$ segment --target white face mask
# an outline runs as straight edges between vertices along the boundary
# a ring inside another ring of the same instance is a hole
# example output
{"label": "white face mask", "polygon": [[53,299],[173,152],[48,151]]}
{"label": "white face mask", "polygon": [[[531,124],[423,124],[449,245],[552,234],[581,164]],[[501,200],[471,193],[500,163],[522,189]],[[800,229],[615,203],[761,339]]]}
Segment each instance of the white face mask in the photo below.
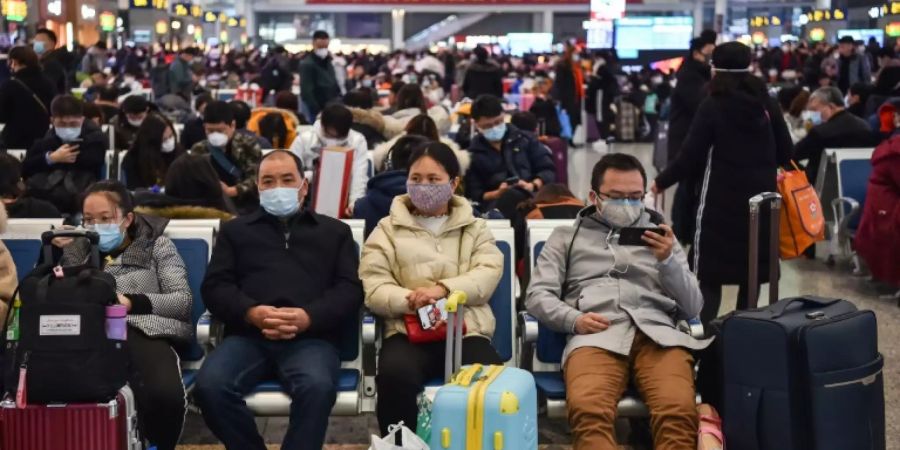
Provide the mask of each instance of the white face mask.
{"label": "white face mask", "polygon": [[175,140],[174,136],[163,141],[161,148],[162,153],[170,153],[174,151],[175,149]]}
{"label": "white face mask", "polygon": [[143,121],[143,119],[138,120],[130,119],[131,118],[127,119],[128,123],[133,127],[138,128],[140,127]]}
{"label": "white face mask", "polygon": [[228,137],[225,133],[219,132],[214,132],[209,134],[207,138],[209,143],[214,147],[223,148],[227,145],[228,141]]}
{"label": "white face mask", "polygon": [[326,59],[329,54],[329,52],[327,48],[320,48],[314,50],[314,54],[318,57],[322,59]]}
{"label": "white face mask", "polygon": [[601,201],[598,209],[600,218],[615,228],[622,228],[630,226],[637,222],[644,208],[642,201],[625,199],[617,200],[610,199]]}

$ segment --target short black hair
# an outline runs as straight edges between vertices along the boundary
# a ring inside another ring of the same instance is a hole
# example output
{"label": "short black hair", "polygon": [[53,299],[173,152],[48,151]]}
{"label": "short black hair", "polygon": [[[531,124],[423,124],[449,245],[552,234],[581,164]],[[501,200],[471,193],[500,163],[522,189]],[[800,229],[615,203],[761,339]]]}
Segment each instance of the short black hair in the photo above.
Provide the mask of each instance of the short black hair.
{"label": "short black hair", "polygon": [[313,40],[328,39],[330,38],[329,34],[326,31],[322,30],[318,30],[313,33],[312,38]]}
{"label": "short black hair", "polygon": [[121,112],[128,114],[138,114],[148,111],[150,105],[146,98],[140,95],[132,95],[125,98],[120,106]]}
{"label": "short black hair", "polygon": [[39,58],[32,48],[25,46],[16,46],[9,50],[8,59],[14,61],[28,68],[40,69],[40,65]]}
{"label": "short black hair", "polygon": [[397,81],[392,84],[390,88],[390,92],[395,95],[399,93],[399,92],[406,84],[405,82],[401,81]]}
{"label": "short black hair", "polygon": [[251,110],[248,104],[241,100],[233,100],[229,102],[229,106],[232,108],[236,127],[238,129],[243,129],[247,127],[247,123],[251,116]]}
{"label": "short black hair", "polygon": [[71,95],[57,95],[51,103],[51,115],[54,117],[68,117],[83,116],[83,106],[82,101]]}
{"label": "short black hair", "polygon": [[503,108],[501,100],[497,97],[489,94],[485,94],[478,97],[473,103],[471,109],[471,115],[473,120],[477,120],[483,117],[496,117],[503,114]]}
{"label": "short black hair", "polygon": [[519,111],[512,115],[510,123],[521,130],[531,132],[536,132],[538,127],[538,119],[533,113],[526,111]]}
{"label": "short black hair", "polygon": [[631,171],[636,170],[640,172],[646,190],[647,178],[645,170],[640,161],[633,155],[622,153],[609,153],[601,158],[592,169],[591,184],[590,190],[598,191],[603,182],[603,177],[608,169],[613,169],[623,171]]}
{"label": "short black hair", "polygon": [[321,124],[323,128],[332,128],[341,136],[347,136],[353,123],[353,116],[351,111],[343,105],[336,103],[328,104],[322,111],[321,116]]}
{"label": "short black hair", "polygon": [[203,124],[216,124],[223,123],[230,126],[236,120],[232,109],[229,104],[223,101],[213,100],[207,104],[203,117]]}
{"label": "short black hair", "polygon": [[426,145],[420,146],[414,149],[408,163],[407,167],[411,167],[420,159],[424,157],[430,157],[445,169],[451,180],[459,177],[461,170],[459,161],[455,153],[450,147],[443,143],[439,142],[432,142]]}
{"label": "short black hair", "polygon": [[275,97],[275,108],[291,111],[295,113],[299,110],[299,97],[288,90],[278,91]]}
{"label": "short black hair", "polygon": [[56,33],[49,29],[45,28],[41,28],[37,30],[36,29],[35,35],[42,34],[46,35],[52,42],[57,43],[58,43],[58,38]]}
{"label": "short black hair", "polygon": [[264,161],[275,155],[288,156],[294,161],[296,165],[301,178],[305,178],[305,170],[304,165],[300,157],[288,150],[276,149],[266,154],[260,159],[258,167],[262,168],[261,167]]}
{"label": "short black hair", "polygon": [[695,38],[690,41],[690,51],[693,55],[693,52],[700,52],[705,46],[710,44],[714,44],[714,42],[709,42],[708,40],[701,38]]}
{"label": "short black hair", "polygon": [[19,183],[21,179],[21,162],[15,157],[5,152],[0,152],[0,198],[17,198],[21,196],[23,192]]}
{"label": "short black hair", "polygon": [[101,87],[98,91],[98,96],[99,100],[113,102],[117,101],[119,96],[118,93],[118,89],[114,86],[109,85]]}
{"label": "short black hair", "polygon": [[426,102],[421,87],[416,84],[405,84],[396,95],[396,106],[398,110],[412,108],[416,108],[422,111],[426,111]]}
{"label": "short black hair", "polygon": [[364,109],[372,109],[374,106],[374,102],[372,98],[371,91],[367,89],[359,89],[351,91],[344,95],[343,102],[346,106]]}
{"label": "short black hair", "polygon": [[122,210],[124,216],[134,211],[134,202],[131,194],[123,183],[117,180],[102,180],[91,184],[84,193],[82,199],[82,208],[85,201],[90,195],[98,193],[104,194],[110,201],[116,204],[118,208]]}
{"label": "short black hair", "polygon": [[402,135],[389,150],[385,162],[385,170],[408,170],[408,166],[410,162],[410,158],[414,150],[433,141],[423,136],[417,135]]}
{"label": "short black hair", "polygon": [[201,107],[207,104],[213,100],[212,96],[208,94],[201,94],[195,98],[194,105],[194,109],[198,112],[201,108]]}
{"label": "short black hair", "polygon": [[85,102],[83,106],[84,115],[85,119],[89,119],[97,118],[101,124],[106,122],[103,112],[99,106],[93,103]]}

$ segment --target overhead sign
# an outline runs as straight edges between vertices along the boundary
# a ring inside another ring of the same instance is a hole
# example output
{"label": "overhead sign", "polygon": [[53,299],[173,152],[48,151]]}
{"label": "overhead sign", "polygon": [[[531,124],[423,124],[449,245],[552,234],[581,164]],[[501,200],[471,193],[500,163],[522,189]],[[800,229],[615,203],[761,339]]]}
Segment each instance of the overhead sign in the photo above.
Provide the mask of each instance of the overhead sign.
{"label": "overhead sign", "polygon": [[174,16],[179,17],[187,17],[191,15],[192,4],[186,2],[184,3],[174,3],[172,6],[172,12]]}
{"label": "overhead sign", "polygon": [[116,24],[116,15],[110,12],[102,12],[99,19],[100,25],[102,31],[114,31]]}
{"label": "overhead sign", "polygon": [[18,22],[23,22],[27,17],[27,4],[25,1],[15,0],[2,0],[0,3],[0,14],[9,21]]}
{"label": "overhead sign", "polygon": [[749,26],[755,27],[774,26],[779,26],[783,24],[780,18],[776,16],[757,16],[749,19]]}
{"label": "overhead sign", "polygon": [[624,18],[626,2],[625,0],[591,0],[591,20],[611,20]]}
{"label": "overhead sign", "polygon": [[846,20],[846,14],[840,9],[834,9],[832,10],[813,10],[800,16],[801,25],[809,22],[832,21]]}
{"label": "overhead sign", "polygon": [[218,13],[213,11],[207,11],[203,16],[203,21],[206,23],[215,23],[218,19]]}
{"label": "overhead sign", "polygon": [[130,0],[130,8],[135,9],[152,9],[169,10],[169,0]]}

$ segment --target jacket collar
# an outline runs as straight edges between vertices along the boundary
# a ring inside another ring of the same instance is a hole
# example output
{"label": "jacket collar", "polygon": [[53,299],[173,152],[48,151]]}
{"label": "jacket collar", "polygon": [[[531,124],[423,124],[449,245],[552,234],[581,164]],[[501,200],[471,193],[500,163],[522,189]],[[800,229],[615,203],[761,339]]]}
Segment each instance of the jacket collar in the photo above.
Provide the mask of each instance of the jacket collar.
{"label": "jacket collar", "polygon": [[[266,212],[264,208],[261,207],[247,217],[248,223],[253,223],[261,221],[271,222],[275,222],[280,219]],[[307,221],[313,224],[318,224],[319,221],[315,213],[311,212],[308,208],[304,208],[289,219],[292,223],[298,220]]]}
{"label": "jacket collar", "polygon": [[[505,150],[510,146],[517,145],[519,140],[527,137],[523,132],[511,124],[507,124],[507,132],[504,136],[501,142],[501,150]],[[494,147],[479,133],[473,140],[473,144],[469,151],[487,152],[492,151],[496,151]]]}
{"label": "jacket collar", "polygon": [[[449,217],[441,232],[447,232],[468,226],[476,221],[471,205],[465,198],[454,195],[450,202],[450,208]],[[389,216],[393,224],[397,226],[417,230],[425,230],[416,221],[411,211],[413,206],[408,193],[400,196],[395,197],[391,206]]]}
{"label": "jacket collar", "polygon": [[128,235],[132,242],[117,256],[120,256],[120,264],[125,265],[144,267],[149,267],[152,259],[152,250],[156,241],[163,233],[170,219],[158,217],[141,215],[136,213],[133,226]]}

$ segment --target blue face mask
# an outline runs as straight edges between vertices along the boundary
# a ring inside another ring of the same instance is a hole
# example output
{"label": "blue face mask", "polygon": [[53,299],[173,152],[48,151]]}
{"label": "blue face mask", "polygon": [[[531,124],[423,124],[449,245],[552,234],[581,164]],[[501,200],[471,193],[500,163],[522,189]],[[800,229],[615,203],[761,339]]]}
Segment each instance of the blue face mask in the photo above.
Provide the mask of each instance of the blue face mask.
{"label": "blue face mask", "polygon": [[35,53],[39,55],[43,54],[46,49],[43,41],[34,41],[33,44],[33,49]]}
{"label": "blue face mask", "polygon": [[809,118],[810,122],[814,125],[820,125],[823,121],[823,119],[820,111],[809,111]]}
{"label": "blue face mask", "polygon": [[270,214],[277,217],[286,217],[294,214],[300,209],[299,194],[299,188],[282,187],[265,190],[259,192],[261,206]]}
{"label": "blue face mask", "polygon": [[120,224],[114,223],[112,224],[97,224],[93,226],[94,231],[98,233],[99,237],[99,249],[103,252],[108,253],[118,248],[122,243],[124,239],[124,234],[120,229]]}
{"label": "blue face mask", "polygon": [[490,142],[497,142],[502,140],[506,133],[507,127],[505,123],[501,123],[501,124],[486,130],[481,131],[482,135]]}
{"label": "blue face mask", "polygon": [[81,127],[58,127],[54,129],[56,134],[63,142],[71,142],[77,139],[81,134]]}

